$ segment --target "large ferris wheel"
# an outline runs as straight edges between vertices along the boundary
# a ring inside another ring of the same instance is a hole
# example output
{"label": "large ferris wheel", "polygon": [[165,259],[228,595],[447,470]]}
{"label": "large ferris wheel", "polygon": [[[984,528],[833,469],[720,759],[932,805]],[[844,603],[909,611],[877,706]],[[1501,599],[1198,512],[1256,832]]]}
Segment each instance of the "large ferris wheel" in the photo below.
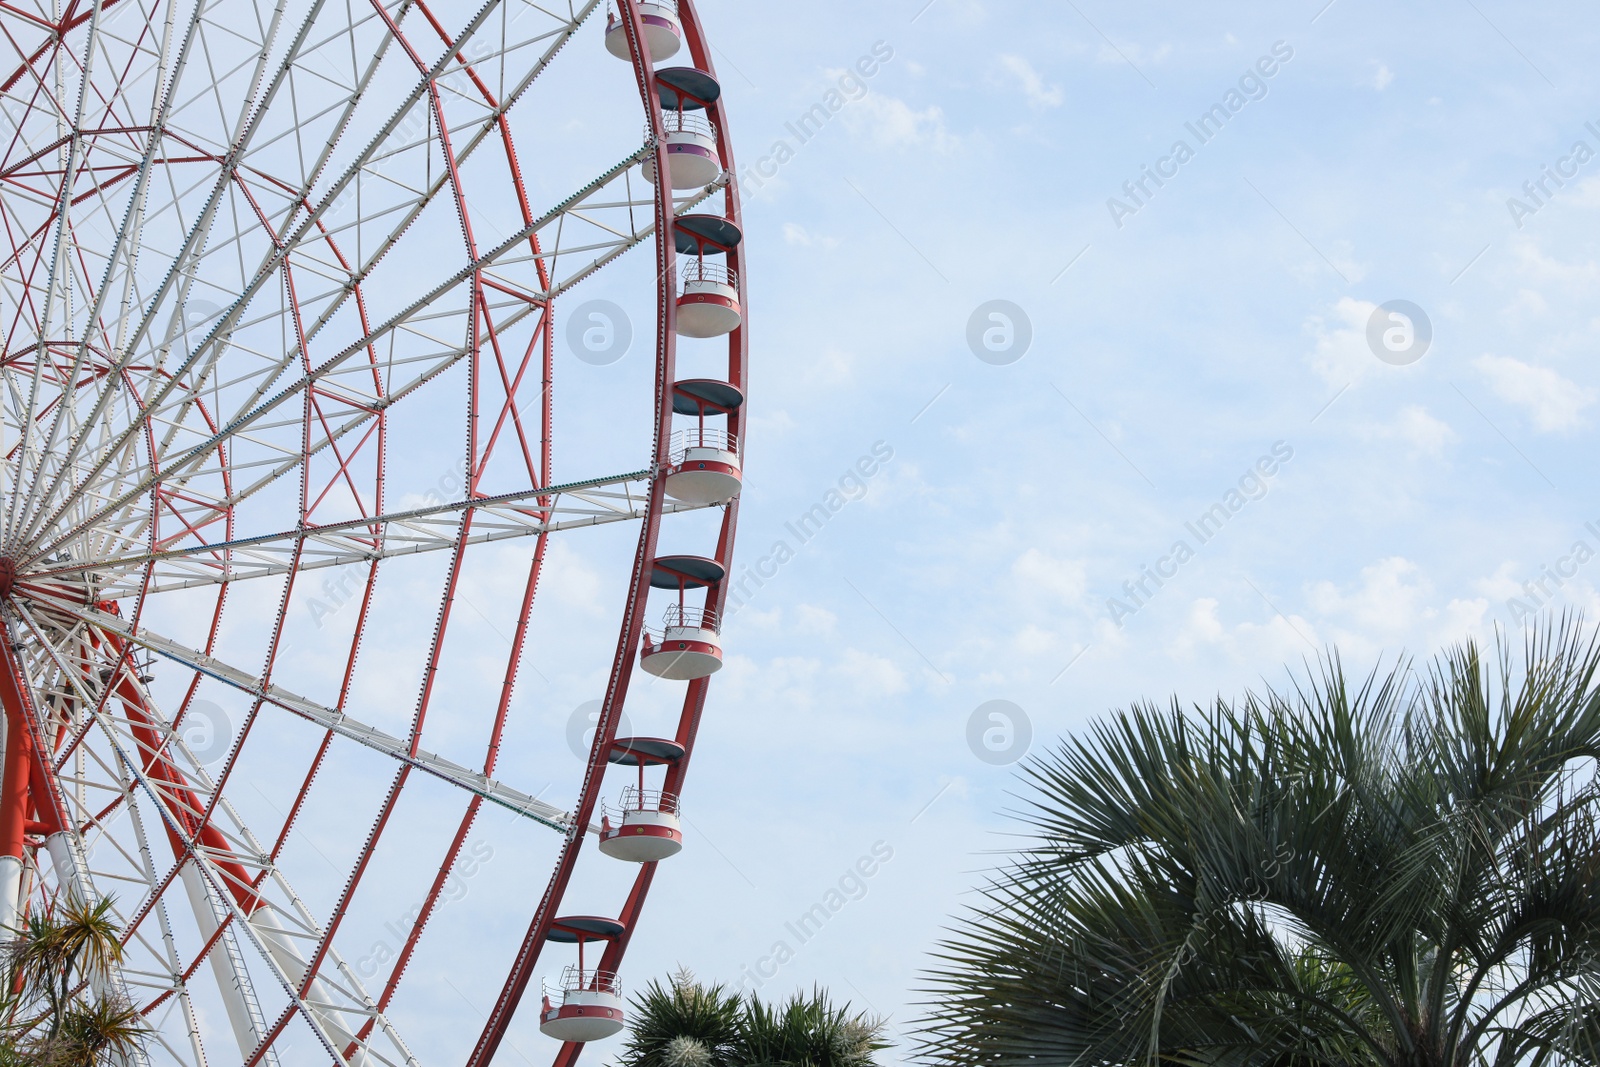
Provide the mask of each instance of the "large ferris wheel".
{"label": "large ferris wheel", "polygon": [[[561,1065],[624,1025],[619,970],[658,864],[683,847],[679,800],[721,646],[719,621],[736,529],[746,370],[743,246],[721,90],[692,0],[493,0],[471,7],[438,0],[8,0],[0,5],[0,410],[0,615],[1,619],[0,928],[60,903],[110,901],[125,944],[113,991],[144,1014],[148,1064],[493,1063],[508,1041],[544,1040]],[[627,329],[628,310],[584,293],[636,297],[640,356],[595,380],[562,382],[557,309],[574,306],[606,330]],[[568,718],[540,704],[565,671],[600,688],[590,741],[556,774]],[[637,669],[649,675],[661,728],[629,737],[622,709]],[[501,837],[500,880],[453,904],[493,850],[475,837],[492,815]],[[567,541],[609,546],[614,581]],[[562,602],[543,616],[535,595],[554,586]]]}

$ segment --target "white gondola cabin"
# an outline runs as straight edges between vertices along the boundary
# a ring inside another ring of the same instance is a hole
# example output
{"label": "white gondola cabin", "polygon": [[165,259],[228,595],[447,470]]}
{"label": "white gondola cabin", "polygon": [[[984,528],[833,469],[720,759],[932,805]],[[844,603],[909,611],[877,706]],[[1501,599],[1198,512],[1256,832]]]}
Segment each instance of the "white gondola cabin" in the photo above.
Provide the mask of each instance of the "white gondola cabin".
{"label": "white gondola cabin", "polygon": [[586,967],[585,944],[595,942],[608,943],[620,937],[625,928],[616,920],[592,916],[556,918],[547,935],[547,941],[560,944],[577,944],[578,963],[565,968],[556,983],[544,982],[540,1029],[547,1036],[563,1042],[588,1042],[610,1037],[624,1029],[624,1002],[616,973]]}
{"label": "white gondola cabin", "polygon": [[630,862],[656,862],[676,855],[683,847],[679,798],[673,791],[646,789],[645,768],[651,766],[673,766],[683,759],[685,748],[675,741],[659,738],[621,738],[614,741],[609,758],[612,764],[638,767],[638,784],[626,787],[616,809],[603,803],[599,850],[608,856]]}
{"label": "white gondola cabin", "polygon": [[726,335],[742,325],[743,318],[737,270],[731,265],[733,251],[743,237],[739,228],[729,220],[715,215],[685,215],[674,221],[674,242],[679,255],[681,286],[676,309],[675,328],[678,335],[694,338],[708,338]]}
{"label": "white gondola cabin", "polygon": [[[643,27],[643,35],[649,50],[651,63],[664,61],[676,54],[681,47],[682,31],[675,0],[639,0],[637,6]],[[607,51],[618,58],[626,61],[631,59],[626,29],[614,8],[608,5],[605,44]]]}
{"label": "white gondola cabin", "polygon": [[654,676],[670,680],[694,680],[707,677],[721,669],[723,663],[719,624],[715,609],[690,607],[684,601],[687,590],[705,588],[721,582],[726,575],[726,568],[716,560],[692,556],[665,556],[654,560],[651,576],[651,587],[678,590],[678,601],[667,608],[660,630],[645,629],[640,655],[643,669]]}
{"label": "white gondola cabin", "polygon": [[[663,134],[671,189],[699,189],[711,184],[722,174],[723,166],[718,145],[717,129],[705,112],[720,97],[720,85],[708,74],[695,68],[675,67],[656,72],[657,91],[663,111],[664,127]],[[648,182],[656,183],[656,159],[653,153],[644,160],[643,175]]]}
{"label": "white gondola cabin", "polygon": [[666,494],[673,499],[696,504],[724,504],[738,495],[742,487],[742,475],[738,436],[728,429],[705,425],[707,417],[731,417],[743,403],[743,393],[730,383],[708,379],[690,379],[675,383],[672,398],[674,414],[695,416],[695,425],[674,430],[669,440],[667,465],[664,471]]}

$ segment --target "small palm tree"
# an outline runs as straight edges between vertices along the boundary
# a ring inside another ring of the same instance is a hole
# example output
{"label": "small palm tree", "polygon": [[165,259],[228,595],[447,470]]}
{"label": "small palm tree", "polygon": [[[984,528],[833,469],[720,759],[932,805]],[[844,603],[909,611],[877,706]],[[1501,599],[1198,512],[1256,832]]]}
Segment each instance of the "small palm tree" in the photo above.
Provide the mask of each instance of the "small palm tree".
{"label": "small palm tree", "polygon": [[133,1061],[148,1030],[138,1010],[108,990],[123,953],[118,928],[111,916],[112,902],[109,898],[93,905],[62,897],[48,911],[26,915],[15,939],[4,946],[4,963],[0,973],[0,1067],[96,1067]]}
{"label": "small palm tree", "polygon": [[862,1013],[850,1014],[849,1005],[834,1008],[825,992],[817,988],[808,996],[797,992],[780,1007],[766,1005],[752,994],[746,999],[735,1056],[740,1067],[874,1067],[873,1053],[889,1046],[880,1039],[884,1024]]}
{"label": "small palm tree", "polygon": [[64,1012],[57,1033],[45,1044],[49,1051],[42,1061],[52,1067],[96,1067],[100,1065],[132,1063],[148,1030],[137,1008],[114,998],[101,997],[74,1006]]}
{"label": "small palm tree", "polygon": [[1536,632],[1517,665],[1503,642],[1492,665],[1471,644],[1449,651],[1420,674],[1404,663],[1352,687],[1335,657],[1290,690],[1194,710],[1138,705],[1028,765],[1025,823],[1037,840],[992,880],[985,905],[968,914],[940,950],[931,979],[932,1009],[922,1025],[925,1058],[947,1064],[1126,1066],[1155,1063],[1236,1067],[1554,1067],[1600,1064],[1600,796],[1595,760],[1600,756],[1600,649],[1575,620]]}
{"label": "small palm tree", "polygon": [[884,1024],[861,1013],[851,1014],[848,1004],[835,1008],[824,991],[817,989],[808,996],[798,993],[780,1006],[768,1005],[752,994],[743,999],[720,984],[705,988],[689,972],[680,970],[666,987],[654,981],[632,1004],[630,1037],[621,1057],[622,1067],[874,1067],[873,1053],[889,1046],[880,1039]]}
{"label": "small palm tree", "polygon": [[737,1067],[734,1053],[738,1042],[741,1004],[739,995],[727,993],[720,984],[708,988],[697,982],[689,971],[680,969],[665,986],[654,980],[634,1002],[628,1045],[622,1059],[625,1067]]}

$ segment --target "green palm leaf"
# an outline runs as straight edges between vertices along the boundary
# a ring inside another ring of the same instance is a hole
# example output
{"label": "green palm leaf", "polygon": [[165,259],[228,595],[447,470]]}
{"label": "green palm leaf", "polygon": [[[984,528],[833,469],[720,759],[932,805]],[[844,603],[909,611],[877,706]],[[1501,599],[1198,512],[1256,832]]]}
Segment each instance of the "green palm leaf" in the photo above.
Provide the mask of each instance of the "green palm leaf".
{"label": "green palm leaf", "polygon": [[1519,659],[1503,644],[1488,664],[1471,644],[1446,652],[1420,673],[1403,661],[1352,684],[1335,656],[1288,689],[1192,709],[1139,704],[1028,763],[1021,775],[1030,845],[994,876],[982,905],[962,915],[933,958],[921,1055],[946,1064],[1119,1067],[1156,1062],[1259,1067],[1379,1065],[1398,1067],[1595,1067],[1600,975],[1600,797],[1593,768],[1600,753],[1600,651],[1574,619],[1530,637]]}
{"label": "green palm leaf", "polygon": [[654,981],[631,1003],[631,1031],[620,1061],[623,1067],[874,1067],[874,1053],[889,1046],[881,1038],[884,1024],[862,1013],[852,1013],[848,1004],[835,1007],[825,992],[817,988],[810,995],[796,994],[781,1005],[769,1005],[753,994],[745,998],[726,992],[722,985],[704,986],[682,970],[666,985]]}

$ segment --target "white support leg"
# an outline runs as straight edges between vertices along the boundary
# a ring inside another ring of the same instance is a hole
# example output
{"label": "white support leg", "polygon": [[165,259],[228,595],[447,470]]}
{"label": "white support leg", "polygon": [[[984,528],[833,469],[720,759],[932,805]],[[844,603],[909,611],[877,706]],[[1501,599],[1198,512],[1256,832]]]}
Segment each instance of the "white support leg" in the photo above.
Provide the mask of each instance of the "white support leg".
{"label": "white support leg", "polygon": [[59,884],[71,899],[81,904],[91,902],[92,896],[85,884],[85,872],[87,864],[79,854],[73,835],[65,832],[57,832],[46,838],[46,846]]}
{"label": "white support leg", "polygon": [[21,896],[24,864],[19,857],[0,856],[0,940],[9,940],[14,937],[20,921]]}
{"label": "white support leg", "polygon": [[[0,940],[8,940],[13,937],[20,920],[22,903],[23,863],[21,857],[0,856]],[[7,731],[7,717],[0,713],[0,753],[4,753]]]}
{"label": "white support leg", "polygon": [[[297,986],[304,981],[308,967],[300,952],[295,939],[284,927],[271,905],[257,909],[248,920],[272,958]],[[342,1026],[335,1012],[317,1011],[318,1018],[330,1036],[336,1039],[342,1047],[356,1042],[356,1036]],[[331,993],[323,988],[321,977],[313,979],[305,995],[306,1002],[313,1005],[334,1003]],[[356,1067],[370,1063],[369,1057],[364,1049],[358,1049],[348,1062]]]}
{"label": "white support leg", "polygon": [[[247,1056],[261,1040],[264,1028],[251,1010],[246,991],[250,988],[238,968],[239,962],[220,941],[211,951],[209,961],[242,1056]],[[209,941],[220,924],[216,908],[208,892],[202,877],[192,861],[184,864],[181,875],[202,939]]]}

